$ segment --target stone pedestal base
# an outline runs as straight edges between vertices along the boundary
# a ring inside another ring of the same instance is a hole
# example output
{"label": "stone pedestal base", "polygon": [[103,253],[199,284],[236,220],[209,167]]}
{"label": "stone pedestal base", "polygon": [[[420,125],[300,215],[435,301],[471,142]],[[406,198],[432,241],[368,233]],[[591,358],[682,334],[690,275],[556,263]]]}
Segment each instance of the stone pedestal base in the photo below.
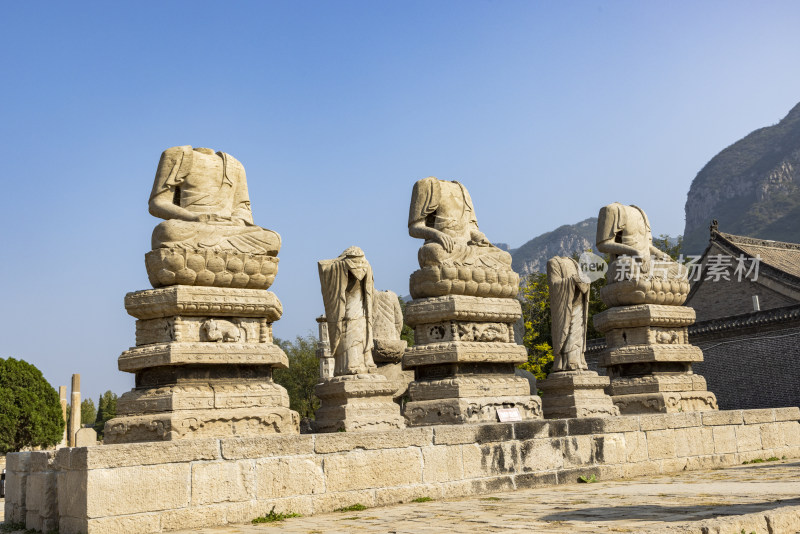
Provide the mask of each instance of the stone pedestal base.
{"label": "stone pedestal base", "polygon": [[543,399],[543,413],[545,418],[609,417],[619,415],[619,409],[614,404],[611,397],[605,393],[605,389],[609,384],[609,378],[592,371],[582,371],[578,372],[561,372],[551,373],[544,382],[538,385],[544,394]]}
{"label": "stone pedestal base", "polygon": [[614,404],[619,408],[621,413],[627,415],[653,413],[671,413],[697,411],[717,410],[717,403],[715,395],[708,391],[685,391],[683,392],[667,392],[619,395],[613,396]]}
{"label": "stone pedestal base", "polygon": [[404,413],[409,426],[415,426],[449,424],[472,424],[497,422],[497,408],[517,408],[523,420],[540,419],[542,411],[541,402],[537,396],[525,395],[513,396],[463,397],[422,401],[411,401],[406,404]]}
{"label": "stone pedestal base", "polygon": [[415,379],[409,386],[409,400],[404,413],[409,426],[444,424],[482,423],[497,421],[497,408],[517,408],[523,420],[541,418],[541,402],[538,396],[531,395],[528,380],[514,375],[515,365],[527,361],[526,349],[515,343],[513,325],[521,314],[521,307],[517,299],[491,298],[458,295],[414,300],[406,306],[406,322],[415,327],[415,346],[408,348],[403,357],[403,368],[415,370]]}
{"label": "stone pedestal base", "polygon": [[615,404],[623,415],[631,414],[713,410],[718,409],[714,394],[707,391],[705,378],[692,373],[692,364],[703,361],[702,351],[689,343],[687,329],[695,320],[694,310],[690,307],[648,304],[611,308],[593,317],[594,325],[598,331],[605,333],[607,348],[601,356],[600,365],[607,368],[610,379],[609,391]]}
{"label": "stone pedestal base", "polygon": [[393,400],[393,395],[398,387],[396,383],[388,381],[384,375],[376,374],[347,375],[332,378],[315,386],[315,394],[321,399],[321,406],[316,412],[312,426],[313,432],[364,431],[392,430],[404,428],[405,424],[398,405]]}
{"label": "stone pedestal base", "polygon": [[105,443],[121,443],[213,437],[246,436],[299,432],[299,416],[289,408],[289,398],[285,389],[272,381],[273,368],[288,368],[288,359],[281,349],[272,343],[272,324],[282,313],[281,305],[274,294],[264,290],[179,286],[128,293],[125,302],[128,313],[136,318],[136,347],[124,352],[118,359],[119,370],[136,374],[136,388],[120,397],[117,404],[117,416],[106,423],[104,439]]}

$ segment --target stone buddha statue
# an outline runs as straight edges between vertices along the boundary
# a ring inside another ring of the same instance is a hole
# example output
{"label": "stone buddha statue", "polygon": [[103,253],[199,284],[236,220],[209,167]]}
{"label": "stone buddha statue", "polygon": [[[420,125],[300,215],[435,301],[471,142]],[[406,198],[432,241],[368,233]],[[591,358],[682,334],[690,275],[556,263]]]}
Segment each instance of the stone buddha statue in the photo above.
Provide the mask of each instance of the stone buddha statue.
{"label": "stone buddha statue", "polygon": [[254,225],[248,193],[245,172],[242,164],[231,155],[205,148],[193,148],[187,145],[168,149],[162,153],[149,203],[149,210],[152,215],[166,220],[156,227],[152,236],[152,249],[176,247],[194,249],[210,248],[219,251],[229,251],[276,256],[280,248],[280,236],[275,232]]}
{"label": "stone buddha statue", "polygon": [[440,180],[433,176],[415,182],[412,194],[408,224],[410,236],[426,240],[418,252],[418,258],[421,269],[411,275],[410,290],[413,298],[420,298],[456,294],[486,297],[512,297],[516,295],[519,279],[511,268],[512,259],[510,254],[491,244],[479,229],[472,200],[466,188],[460,182]]}
{"label": "stone buddha statue", "polygon": [[[648,303],[681,305],[689,291],[686,268],[676,262],[667,254],[654,246],[649,220],[642,208],[632,205],[624,205],[615,202],[602,208],[599,213],[596,241],[597,250],[610,255],[609,271],[607,275],[608,285],[601,289],[601,296],[608,306]],[[618,284],[627,285],[626,287],[612,287]]]}
{"label": "stone buddha statue", "polygon": [[472,201],[466,188],[460,182],[440,180],[433,176],[417,181],[413,188],[408,225],[410,236],[426,240],[418,254],[420,267],[433,266],[480,266],[495,269],[509,269],[511,264],[511,254],[492,245],[479,229]]}
{"label": "stone buddha statue", "polygon": [[152,235],[152,251],[146,257],[149,276],[154,287],[176,284],[263,288],[269,287],[277,271],[277,257],[281,244],[281,237],[275,232],[255,225],[251,211],[245,172],[241,163],[231,155],[206,148],[193,148],[187,145],[169,148],[162,153],[149,201],[150,214],[166,220],[156,226]]}

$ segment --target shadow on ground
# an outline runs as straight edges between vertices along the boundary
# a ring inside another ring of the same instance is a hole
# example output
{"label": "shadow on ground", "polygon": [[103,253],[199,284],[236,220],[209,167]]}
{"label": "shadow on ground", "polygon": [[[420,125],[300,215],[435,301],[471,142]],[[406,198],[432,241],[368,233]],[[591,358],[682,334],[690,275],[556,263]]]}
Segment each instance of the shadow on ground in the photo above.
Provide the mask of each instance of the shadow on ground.
{"label": "shadow on ground", "polygon": [[688,506],[645,505],[640,505],[605,507],[595,507],[552,513],[539,518],[543,521],[583,521],[592,522],[615,521],[623,519],[632,520],[654,520],[670,522],[699,520],[727,516],[736,516],[773,510],[788,506],[795,506],[800,505],[800,498],[786,499],[781,499],[756,503],[725,503],[713,504],[714,496],[709,496],[704,498],[713,503]]}

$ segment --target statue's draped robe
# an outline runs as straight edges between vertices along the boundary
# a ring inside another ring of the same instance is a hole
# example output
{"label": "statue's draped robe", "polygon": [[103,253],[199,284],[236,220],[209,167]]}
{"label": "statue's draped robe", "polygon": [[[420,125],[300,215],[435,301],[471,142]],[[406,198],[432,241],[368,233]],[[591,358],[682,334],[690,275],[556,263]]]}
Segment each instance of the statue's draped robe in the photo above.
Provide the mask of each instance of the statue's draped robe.
{"label": "statue's draped robe", "polygon": [[[228,220],[204,222],[170,219],[159,224],[152,233],[152,249],[163,248],[208,249],[254,254],[277,255],[281,244],[280,236],[275,232],[256,226],[253,222],[244,168],[240,162],[228,154],[219,152],[212,156],[194,151],[191,146],[181,146],[168,149],[162,154],[150,199],[167,191],[172,193],[173,203],[193,213],[217,215],[224,219],[237,219],[243,221],[243,225]],[[217,162],[209,158],[220,158],[222,168],[216,169],[213,164]]]}
{"label": "statue's draped robe", "polygon": [[580,281],[577,262],[571,258],[555,257],[548,261],[547,268],[551,313],[551,329],[554,359],[552,372],[584,370],[589,369],[584,358],[586,332],[588,317],[589,283]]}
{"label": "statue's draped robe", "polygon": [[329,336],[331,353],[335,360],[334,377],[349,374],[365,373],[375,366],[372,356],[373,343],[372,320],[373,295],[374,287],[372,269],[367,264],[366,273],[362,280],[356,279],[349,270],[345,258],[341,257],[333,260],[325,260],[318,262],[318,266]]}
{"label": "statue's draped robe", "polygon": [[477,230],[477,221],[472,201],[466,188],[457,181],[449,182],[456,185],[460,192],[460,213],[444,214],[440,208],[442,192],[442,181],[432,177],[428,177],[415,183],[412,193],[409,216],[409,226],[423,220],[426,226],[440,231],[453,238],[455,245],[450,253],[445,252],[438,242],[428,239],[420,250],[419,259],[421,268],[427,265],[456,266],[480,266],[495,269],[507,269],[511,263],[510,254],[492,245],[480,246],[471,242],[471,231],[474,226]]}
{"label": "statue's draped robe", "polygon": [[[602,208],[599,213],[596,240],[598,247],[602,250],[600,243],[610,240],[635,248],[638,253],[638,258],[634,260],[640,262],[642,272],[657,278],[676,279],[687,279],[686,269],[674,261],[658,260],[654,262],[651,258],[652,235],[649,221],[644,211],[635,205],[627,206],[616,202]],[[611,259],[608,276],[609,281],[616,281],[621,277],[628,278],[634,276],[636,269],[631,262],[632,258],[627,258],[614,254]]]}

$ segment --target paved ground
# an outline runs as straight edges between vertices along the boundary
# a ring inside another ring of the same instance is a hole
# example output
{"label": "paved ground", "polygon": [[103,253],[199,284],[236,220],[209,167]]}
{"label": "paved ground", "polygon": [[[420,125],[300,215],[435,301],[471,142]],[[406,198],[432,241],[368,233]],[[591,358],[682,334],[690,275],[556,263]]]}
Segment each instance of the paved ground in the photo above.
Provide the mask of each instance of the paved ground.
{"label": "paved ground", "polygon": [[800,461],[781,461],[716,470],[688,472],[670,476],[662,475],[628,480],[566,485],[442,501],[404,504],[355,512],[342,512],[287,519],[278,523],[193,529],[178,534],[208,534],[331,533],[340,532],[369,533],[468,533],[477,532],[590,533],[650,532],[691,533],[695,532],[795,534],[800,531]]}

